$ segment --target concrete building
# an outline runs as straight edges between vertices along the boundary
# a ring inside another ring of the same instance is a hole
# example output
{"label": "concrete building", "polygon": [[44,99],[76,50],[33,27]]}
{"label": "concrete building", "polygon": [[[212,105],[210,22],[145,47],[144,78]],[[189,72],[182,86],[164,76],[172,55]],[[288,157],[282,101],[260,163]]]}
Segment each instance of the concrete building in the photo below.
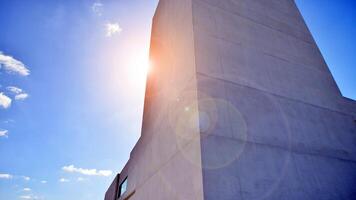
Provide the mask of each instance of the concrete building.
{"label": "concrete building", "polygon": [[342,96],[314,40],[293,0],[160,0],[153,21],[150,55],[155,67],[148,76],[141,137],[131,153],[129,161],[107,191],[105,200],[169,200],[173,199],[192,200],[217,200],[286,199],[291,200],[340,199],[356,199],[356,102]]}

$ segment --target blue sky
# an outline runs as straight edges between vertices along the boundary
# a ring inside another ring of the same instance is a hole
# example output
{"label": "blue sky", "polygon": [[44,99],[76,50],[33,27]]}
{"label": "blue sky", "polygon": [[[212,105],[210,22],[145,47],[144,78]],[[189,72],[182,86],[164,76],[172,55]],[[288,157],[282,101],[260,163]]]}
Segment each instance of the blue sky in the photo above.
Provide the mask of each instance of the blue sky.
{"label": "blue sky", "polygon": [[339,88],[344,96],[356,100],[356,20],[356,0],[295,0],[299,8],[323,55],[339,87]]}
{"label": "blue sky", "polygon": [[[140,134],[145,82],[145,72],[148,54],[151,20],[158,0],[108,0],[94,1],[86,0],[66,1],[13,0],[0,2],[0,61],[2,65],[0,71],[0,199],[50,199],[54,200],[73,199],[93,200],[102,199],[106,189],[115,175],[127,161],[130,152]],[[327,2],[323,0],[296,0],[343,94],[356,100],[356,44],[356,3],[352,0],[335,0]]]}

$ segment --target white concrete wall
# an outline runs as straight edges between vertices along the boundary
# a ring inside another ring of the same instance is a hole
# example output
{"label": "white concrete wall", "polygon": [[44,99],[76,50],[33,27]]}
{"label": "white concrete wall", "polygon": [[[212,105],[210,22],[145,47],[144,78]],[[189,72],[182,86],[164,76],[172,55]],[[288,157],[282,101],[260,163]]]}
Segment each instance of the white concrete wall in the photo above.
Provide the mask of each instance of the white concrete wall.
{"label": "white concrete wall", "polygon": [[355,195],[356,185],[356,143],[355,102],[343,98],[324,60],[304,22],[293,0],[193,0],[193,13],[195,50],[198,86],[198,103],[200,116],[204,195],[204,199],[234,200],[239,199],[352,199]]}
{"label": "white concrete wall", "polygon": [[161,0],[158,7],[153,20],[153,27],[151,39],[150,57],[153,64],[148,77],[143,118],[142,135],[136,146],[131,153],[131,157],[121,174],[121,181],[128,175],[128,193],[135,191],[130,200],[143,200],[191,199],[198,200],[203,200],[202,172],[200,150],[200,139],[198,119],[196,79],[195,65],[191,0]]}
{"label": "white concrete wall", "polygon": [[148,78],[141,138],[131,153],[131,158],[121,173],[120,182],[128,175],[128,191],[120,200],[131,194],[130,200],[205,199],[209,200],[292,199],[298,200],[333,199],[354,199],[356,189],[356,102],[341,96],[340,92],[317,46],[293,0],[160,0],[153,22],[150,54],[154,66]]}

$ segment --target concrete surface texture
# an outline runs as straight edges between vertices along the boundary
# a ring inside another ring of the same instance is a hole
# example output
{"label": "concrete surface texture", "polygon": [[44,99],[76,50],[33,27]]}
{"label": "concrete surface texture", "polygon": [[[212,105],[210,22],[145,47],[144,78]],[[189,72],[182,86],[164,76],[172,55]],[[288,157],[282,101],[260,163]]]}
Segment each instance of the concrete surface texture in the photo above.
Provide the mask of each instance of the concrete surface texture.
{"label": "concrete surface texture", "polygon": [[119,198],[163,200],[172,199],[242,200],[259,199],[355,199],[356,192],[356,102],[342,96],[314,40],[293,0],[160,0],[153,22],[150,56],[154,64],[154,68],[148,78],[147,85],[141,137],[132,152],[130,159],[120,175],[120,183],[128,176],[128,191]]}
{"label": "concrete surface texture", "polygon": [[104,200],[110,200],[117,199],[118,188],[119,175],[117,175],[110,186],[109,187],[106,193],[105,192],[105,196]]}

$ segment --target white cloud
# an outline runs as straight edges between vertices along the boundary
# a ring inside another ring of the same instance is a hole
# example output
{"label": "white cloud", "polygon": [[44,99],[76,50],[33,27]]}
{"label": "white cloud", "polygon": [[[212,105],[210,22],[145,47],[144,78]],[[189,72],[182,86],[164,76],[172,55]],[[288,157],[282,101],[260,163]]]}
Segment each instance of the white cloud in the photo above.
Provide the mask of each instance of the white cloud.
{"label": "white cloud", "polygon": [[106,25],[105,23],[106,31],[106,36],[109,37],[113,36],[114,34],[119,33],[123,30],[122,29],[119,25],[118,23],[107,23]]}
{"label": "white cloud", "polygon": [[28,195],[23,195],[19,197],[22,199],[32,199],[32,196]]}
{"label": "white cloud", "polygon": [[15,100],[24,100],[30,96],[26,93],[22,93],[20,94],[19,94],[15,96]]}
{"label": "white cloud", "polygon": [[46,184],[48,182],[46,180],[42,180],[41,182],[42,184]]}
{"label": "white cloud", "polygon": [[6,130],[0,129],[0,137],[8,137],[8,130]]}
{"label": "white cloud", "polygon": [[7,89],[9,91],[14,94],[15,94],[15,100],[24,100],[30,96],[27,93],[23,92],[23,90],[22,89],[15,86],[8,86]]}
{"label": "white cloud", "polygon": [[21,199],[30,200],[36,200],[43,199],[38,197],[39,196],[29,195],[23,195],[18,197]]}
{"label": "white cloud", "polygon": [[113,173],[112,172],[111,170],[105,170],[89,169],[77,168],[73,166],[75,165],[68,165],[70,166],[66,166],[62,167],[62,170],[67,172],[74,173],[79,173],[84,175],[93,176],[109,176]]}
{"label": "white cloud", "polygon": [[7,96],[2,93],[0,93],[0,107],[4,108],[5,109],[9,108],[11,105],[12,100]]}
{"label": "white cloud", "polygon": [[78,177],[77,180],[79,182],[85,181],[87,179],[80,177]]}
{"label": "white cloud", "polygon": [[32,190],[29,188],[24,188],[23,191],[24,191],[28,192]]}
{"label": "white cloud", "polygon": [[31,178],[27,176],[23,176],[23,178],[25,181],[29,181]]}
{"label": "white cloud", "polygon": [[14,177],[10,174],[0,174],[0,179],[11,179]]}
{"label": "white cloud", "polygon": [[70,182],[70,180],[69,179],[61,178],[60,177],[59,182],[65,183],[63,182]]}
{"label": "white cloud", "polygon": [[93,2],[92,9],[92,10],[94,13],[95,14],[98,16],[101,16],[103,13],[103,4],[100,2],[95,2],[94,4]]}
{"label": "white cloud", "polygon": [[8,85],[7,90],[15,94],[19,94],[22,93],[23,90],[22,89],[15,86],[9,86]]}
{"label": "white cloud", "polygon": [[29,69],[20,61],[10,56],[6,55],[1,52],[0,53],[0,69],[3,68],[8,73],[13,74],[17,74],[23,76],[28,76],[30,73]]}
{"label": "white cloud", "polygon": [[98,175],[103,176],[109,176],[113,173],[112,172],[111,170],[99,170],[98,173]]}

